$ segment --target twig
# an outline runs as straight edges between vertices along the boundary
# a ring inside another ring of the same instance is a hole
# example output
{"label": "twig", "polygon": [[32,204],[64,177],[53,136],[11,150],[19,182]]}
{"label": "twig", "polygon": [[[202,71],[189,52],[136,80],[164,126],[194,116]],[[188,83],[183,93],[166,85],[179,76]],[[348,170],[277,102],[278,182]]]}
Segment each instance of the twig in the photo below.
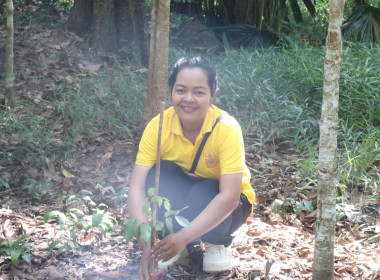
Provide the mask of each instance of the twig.
{"label": "twig", "polygon": [[[165,106],[165,102],[161,102],[160,114],[159,127],[158,136],[157,147],[156,166],[155,183],[155,187],[154,196],[157,197],[159,192],[159,184],[160,172],[161,150],[161,138],[162,132],[163,114]],[[153,248],[155,244],[156,232],[156,227],[157,205],[157,201],[153,201],[152,214],[152,222],[151,243],[151,247]],[[151,272],[154,273],[156,270],[156,262],[153,260],[151,260],[150,267]]]}
{"label": "twig", "polygon": [[269,259],[266,264],[265,267],[265,274],[264,278],[265,280],[269,279],[268,276],[269,278],[269,273],[271,268],[275,261],[274,259]]}

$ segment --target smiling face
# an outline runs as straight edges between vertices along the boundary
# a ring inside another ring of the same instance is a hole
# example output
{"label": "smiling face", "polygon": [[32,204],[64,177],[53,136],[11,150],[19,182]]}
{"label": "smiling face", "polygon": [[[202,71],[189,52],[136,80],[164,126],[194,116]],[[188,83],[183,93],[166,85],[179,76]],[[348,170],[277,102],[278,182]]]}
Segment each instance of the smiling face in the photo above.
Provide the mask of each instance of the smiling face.
{"label": "smiling face", "polygon": [[190,68],[184,68],[179,71],[177,75],[176,80],[172,88],[172,101],[173,107],[180,119],[184,130],[186,127],[193,128],[195,127],[200,129],[212,101],[212,96],[210,87],[208,83],[208,78],[206,73],[201,67],[192,67]]}

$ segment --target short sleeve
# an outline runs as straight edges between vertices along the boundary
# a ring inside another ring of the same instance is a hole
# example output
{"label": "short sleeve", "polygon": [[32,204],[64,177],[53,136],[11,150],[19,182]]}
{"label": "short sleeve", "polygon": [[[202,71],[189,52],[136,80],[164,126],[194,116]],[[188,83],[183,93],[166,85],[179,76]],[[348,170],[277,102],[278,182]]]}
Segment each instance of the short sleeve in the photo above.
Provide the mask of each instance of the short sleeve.
{"label": "short sleeve", "polygon": [[243,172],[245,169],[245,159],[244,144],[241,129],[239,124],[236,121],[235,124],[230,124],[224,129],[223,134],[220,140],[219,153],[220,165],[221,175],[226,174],[230,174]]}
{"label": "short sleeve", "polygon": [[156,161],[157,147],[158,132],[159,118],[155,117],[149,122],[144,131],[142,137],[140,141],[139,148],[136,159],[136,164],[150,167],[154,165]]}

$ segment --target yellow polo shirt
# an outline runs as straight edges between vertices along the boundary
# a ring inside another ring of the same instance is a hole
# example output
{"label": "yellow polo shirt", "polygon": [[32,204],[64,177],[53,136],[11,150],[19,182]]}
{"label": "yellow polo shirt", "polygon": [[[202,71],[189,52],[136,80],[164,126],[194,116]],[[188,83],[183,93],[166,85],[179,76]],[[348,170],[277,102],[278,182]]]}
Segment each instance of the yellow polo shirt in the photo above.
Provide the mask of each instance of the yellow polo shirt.
{"label": "yellow polo shirt", "polygon": [[[221,175],[226,174],[243,173],[242,184],[241,190],[253,205],[255,198],[255,193],[250,183],[250,173],[245,163],[245,152],[242,134],[240,126],[236,119],[231,116],[227,116],[220,120],[210,135],[204,147],[194,174],[209,179],[220,180]],[[211,105],[208,111],[198,136],[194,145],[184,136],[179,118],[172,106],[164,111],[161,144],[161,159],[172,161],[181,167],[186,174],[191,168],[196,153],[205,134],[211,130],[216,118],[225,112],[214,105]],[[159,121],[159,115],[150,121],[145,129],[139,145],[139,149],[136,160],[136,164],[150,167],[154,165],[156,161],[157,145]]]}

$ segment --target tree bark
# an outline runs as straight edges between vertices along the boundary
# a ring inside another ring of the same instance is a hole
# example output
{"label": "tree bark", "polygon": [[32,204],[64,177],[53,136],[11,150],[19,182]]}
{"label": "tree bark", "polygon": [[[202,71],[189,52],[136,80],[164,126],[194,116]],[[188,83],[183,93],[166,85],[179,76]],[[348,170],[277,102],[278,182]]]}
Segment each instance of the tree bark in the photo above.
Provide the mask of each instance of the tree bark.
{"label": "tree bark", "polygon": [[12,0],[6,0],[7,20],[7,35],[6,58],[6,67],[5,90],[5,103],[6,107],[12,108],[14,105],[14,16],[14,8]]}
{"label": "tree bark", "polygon": [[314,17],[315,13],[316,12],[315,7],[312,1],[310,0],[303,0],[303,2],[305,5],[311,16]]}
{"label": "tree bark", "polygon": [[146,11],[143,8],[141,4],[141,0],[116,0],[115,4],[116,20],[116,31],[118,42],[119,47],[126,45],[130,45],[133,49],[133,53],[137,54],[140,62],[144,65],[148,65],[149,61],[149,44],[148,37],[144,31],[145,27],[147,23],[145,15]]}
{"label": "tree bark", "polygon": [[117,45],[116,28],[115,23],[115,19],[114,0],[93,0],[93,28],[91,41],[93,46],[98,50],[112,51],[116,49]]}
{"label": "tree bark", "polygon": [[68,29],[76,33],[80,36],[89,35],[90,41],[93,47],[99,50],[111,51],[124,46],[133,47],[133,53],[137,53],[138,57],[143,65],[148,65],[148,51],[149,47],[148,38],[144,31],[147,24],[147,18],[145,15],[146,11],[142,4],[145,0],[75,0],[67,25]]}
{"label": "tree bark", "polygon": [[67,25],[68,29],[73,31],[79,35],[82,36],[89,32],[91,29],[93,17],[93,7],[92,0],[75,0],[74,3],[71,13],[68,20],[68,24]]}
{"label": "tree bark", "polygon": [[320,126],[320,142],[318,172],[318,194],[317,211],[316,234],[314,248],[313,280],[334,280],[334,243],[336,219],[336,191],[337,169],[337,138],[338,128],[339,90],[340,72],[342,60],[342,40],[341,27],[343,19],[344,4],[344,0],[330,0],[330,8],[329,25],[326,45],[324,69],[323,99]]}
{"label": "tree bark", "polygon": [[170,0],[152,0],[152,11],[150,43],[149,70],[147,93],[144,115],[144,122],[146,123],[153,117],[159,113],[160,109],[160,103],[166,100],[167,92],[168,57],[169,43],[169,32],[170,4]]}
{"label": "tree bark", "polygon": [[303,19],[301,11],[299,6],[297,0],[290,0],[290,5],[293,12],[294,20],[295,18],[296,23],[302,23],[303,21]]}

